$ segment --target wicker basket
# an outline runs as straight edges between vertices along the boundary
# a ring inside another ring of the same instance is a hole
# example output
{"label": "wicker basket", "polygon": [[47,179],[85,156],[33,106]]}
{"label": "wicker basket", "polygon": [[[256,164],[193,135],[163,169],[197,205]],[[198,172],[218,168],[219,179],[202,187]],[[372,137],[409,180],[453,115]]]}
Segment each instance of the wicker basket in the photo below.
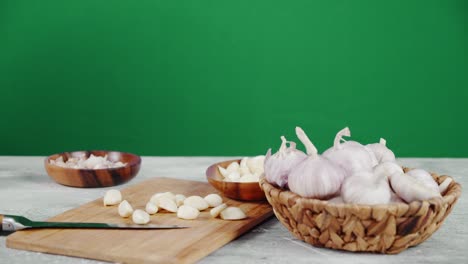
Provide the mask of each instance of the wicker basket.
{"label": "wicker basket", "polygon": [[[451,211],[461,193],[461,186],[453,180],[441,199],[432,199],[424,201],[416,201],[409,204],[399,203],[395,204],[370,206],[349,204],[333,204],[321,200],[304,198],[288,190],[278,188],[268,183],[264,176],[260,181],[260,185],[273,209],[276,216],[280,221],[295,237],[315,246],[351,251],[377,252],[391,254],[396,254],[412,246],[420,244],[432,235],[441,225],[444,220]],[[431,174],[439,184],[449,176],[439,176],[433,173]]]}

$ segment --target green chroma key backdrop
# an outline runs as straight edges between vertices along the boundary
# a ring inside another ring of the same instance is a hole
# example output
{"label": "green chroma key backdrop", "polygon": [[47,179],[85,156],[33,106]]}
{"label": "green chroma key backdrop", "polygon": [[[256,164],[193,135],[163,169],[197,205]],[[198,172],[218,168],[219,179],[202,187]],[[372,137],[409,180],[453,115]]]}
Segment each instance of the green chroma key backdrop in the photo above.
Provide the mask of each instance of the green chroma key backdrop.
{"label": "green chroma key backdrop", "polygon": [[365,143],[376,142],[383,136],[398,157],[468,157],[468,1],[458,0],[373,1],[317,0],[276,1],[256,0],[167,1],[87,0],[76,1],[48,0],[41,1],[1,0],[0,5],[0,155],[46,155],[58,152],[88,149],[109,149],[131,152],[142,155],[253,155],[265,153],[268,147],[279,147],[281,134],[297,141],[293,131],[296,125],[302,126],[321,152],[331,146],[335,132],[349,125],[354,139]]}

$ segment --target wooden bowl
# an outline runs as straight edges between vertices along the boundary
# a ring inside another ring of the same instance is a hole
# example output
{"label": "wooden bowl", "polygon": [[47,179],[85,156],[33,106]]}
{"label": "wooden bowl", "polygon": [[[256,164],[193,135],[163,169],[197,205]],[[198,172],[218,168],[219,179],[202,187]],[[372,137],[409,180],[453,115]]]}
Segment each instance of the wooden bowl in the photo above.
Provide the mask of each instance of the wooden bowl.
{"label": "wooden bowl", "polygon": [[[87,188],[106,187],[118,185],[128,181],[136,176],[140,168],[141,162],[141,158],[136,155],[128,153],[113,151],[78,151],[74,152],[67,152],[51,155],[45,159],[45,168],[49,176],[55,181],[60,184],[74,187]],[[65,162],[72,157],[81,157],[83,156],[88,157],[92,154],[98,156],[103,156],[107,155],[109,160],[113,162],[118,162],[127,163],[124,167],[100,169],[77,169],[61,167],[50,163],[50,160],[55,160],[61,156]]]}
{"label": "wooden bowl", "polygon": [[235,162],[240,163],[240,159],[237,160],[230,160],[221,162],[214,164],[207,168],[206,173],[207,178],[210,184],[212,185],[225,196],[229,198],[237,200],[250,201],[259,201],[266,200],[265,194],[260,187],[259,182],[228,182],[223,180],[223,176],[219,173],[218,166],[226,168],[230,163]]}

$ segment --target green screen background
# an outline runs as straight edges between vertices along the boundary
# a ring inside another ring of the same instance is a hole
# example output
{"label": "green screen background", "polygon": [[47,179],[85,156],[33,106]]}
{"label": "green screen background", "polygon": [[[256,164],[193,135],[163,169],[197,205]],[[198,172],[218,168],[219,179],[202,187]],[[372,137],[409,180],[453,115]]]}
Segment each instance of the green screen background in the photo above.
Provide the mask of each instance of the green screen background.
{"label": "green screen background", "polygon": [[468,106],[468,1],[458,0],[370,1],[318,0],[275,1],[245,0],[231,1],[130,1],[122,0],[40,1],[2,0],[0,4],[0,155],[46,155],[58,152],[88,149],[109,149],[132,152],[142,155],[247,155],[264,154],[269,147],[278,148],[281,134],[297,141],[293,131],[296,125],[302,126],[321,152],[330,146],[337,131],[346,126],[350,127],[354,139],[366,143],[375,142],[383,136],[398,157],[468,157]]}

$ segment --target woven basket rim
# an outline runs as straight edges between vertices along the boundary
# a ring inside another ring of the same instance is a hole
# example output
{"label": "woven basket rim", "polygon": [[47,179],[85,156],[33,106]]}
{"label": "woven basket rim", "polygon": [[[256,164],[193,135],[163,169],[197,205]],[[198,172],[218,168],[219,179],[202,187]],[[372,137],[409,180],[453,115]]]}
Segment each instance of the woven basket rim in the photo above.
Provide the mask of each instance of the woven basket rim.
{"label": "woven basket rim", "polygon": [[[446,175],[439,175],[430,171],[430,173],[437,182],[439,178],[441,182],[447,178],[453,179],[445,192],[442,198],[432,198],[428,200],[414,201],[410,203],[402,202],[383,204],[368,205],[366,204],[342,203],[331,203],[327,200],[323,200],[314,198],[309,198],[303,197],[287,189],[283,189],[275,186],[268,182],[264,176],[260,178],[259,182],[261,189],[265,192],[269,189],[274,189],[280,192],[284,195],[288,196],[288,199],[293,199],[295,204],[316,204],[328,207],[350,209],[354,209],[358,208],[369,209],[377,208],[382,209],[395,210],[402,206],[421,206],[422,203],[427,203],[439,206],[446,203],[451,203],[454,199],[458,199],[461,194],[461,185],[450,176]],[[402,167],[407,170],[411,170],[411,168]]]}

